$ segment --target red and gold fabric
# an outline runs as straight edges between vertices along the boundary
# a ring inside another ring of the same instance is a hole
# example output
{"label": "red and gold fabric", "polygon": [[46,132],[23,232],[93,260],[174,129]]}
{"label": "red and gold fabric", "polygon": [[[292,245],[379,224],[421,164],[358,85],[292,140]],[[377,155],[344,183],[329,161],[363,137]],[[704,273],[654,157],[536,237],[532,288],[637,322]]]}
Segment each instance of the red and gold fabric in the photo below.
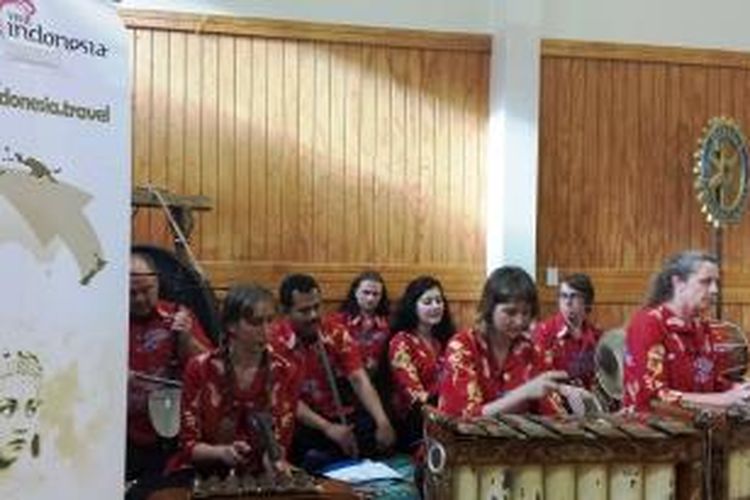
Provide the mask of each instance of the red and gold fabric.
{"label": "red and gold fabric", "polygon": [[717,365],[718,356],[712,340],[709,324],[701,319],[686,320],[679,317],[665,306],[638,310],[627,327],[624,378],[624,408],[637,411],[649,411],[652,401],[659,400],[670,403],[679,403],[682,393],[690,392],[697,393],[720,392],[730,388],[732,384],[720,375]]}
{"label": "red and gold fabric", "polygon": [[[449,415],[464,417],[480,415],[483,406],[501,397],[509,391],[521,385],[537,375],[544,369],[540,350],[535,347],[528,336],[519,336],[512,342],[507,356],[502,366],[498,365],[490,350],[486,334],[478,329],[467,329],[458,333],[450,340],[446,349],[444,371],[440,385],[438,408]],[[537,405],[530,404],[526,411],[537,411]]]}
{"label": "red and gold fabric", "polygon": [[389,340],[390,333],[387,316],[378,316],[352,315],[340,312],[331,315],[330,321],[342,324],[349,332],[352,337],[357,343],[364,366],[368,373],[372,375],[376,373]]}
{"label": "red and gold fabric", "polygon": [[579,335],[574,336],[561,313],[557,313],[552,317],[538,324],[533,335],[534,344],[542,351],[545,365],[551,369],[566,371],[570,378],[567,382],[590,390],[594,384],[595,378],[595,362],[594,357],[597,344],[602,334],[600,330],[586,320],[582,323]]}
{"label": "red and gold fabric", "polygon": [[393,397],[393,407],[397,418],[404,419],[415,404],[422,404],[437,396],[440,374],[443,363],[443,348],[437,339],[427,339],[413,332],[402,331],[395,334],[389,344],[389,359],[394,390]]}
{"label": "red and gold fabric", "polygon": [[[332,420],[338,417],[334,395],[330,385],[326,371],[314,342],[306,343],[296,334],[289,320],[284,319],[276,322],[272,327],[271,340],[272,351],[288,365],[294,367],[294,373],[291,377],[298,386],[299,397],[314,411],[327,419]],[[336,378],[347,378],[357,370],[363,368],[358,346],[342,323],[328,319],[323,321],[319,330],[318,337],[324,348],[333,371]],[[351,406],[342,409],[346,414],[352,411]]]}
{"label": "red and gold fabric", "polygon": [[219,350],[195,356],[188,364],[184,373],[181,415],[180,451],[170,464],[169,469],[181,468],[190,464],[193,449],[197,443],[216,444],[230,444],[235,441],[246,441],[252,449],[249,464],[250,470],[259,470],[262,464],[263,449],[261,437],[248,418],[253,413],[266,413],[271,416],[274,434],[278,442],[286,452],[290,445],[293,431],[297,397],[290,383],[288,366],[280,359],[269,352],[268,357],[255,373],[249,386],[242,388],[235,384],[233,390],[231,382],[227,379],[226,366]]}
{"label": "red and gold fabric", "polygon": [[[138,373],[166,378],[181,378],[183,369],[187,360],[178,358],[177,340],[179,334],[171,329],[174,316],[180,306],[171,302],[159,301],[150,317],[142,319],[130,318],[129,329],[129,369]],[[140,447],[156,444],[157,436],[148,416],[148,398],[154,384],[131,378],[128,384],[127,427],[129,440]],[[205,349],[211,349],[211,343],[196,316],[190,311],[192,323],[191,335],[195,341]]]}

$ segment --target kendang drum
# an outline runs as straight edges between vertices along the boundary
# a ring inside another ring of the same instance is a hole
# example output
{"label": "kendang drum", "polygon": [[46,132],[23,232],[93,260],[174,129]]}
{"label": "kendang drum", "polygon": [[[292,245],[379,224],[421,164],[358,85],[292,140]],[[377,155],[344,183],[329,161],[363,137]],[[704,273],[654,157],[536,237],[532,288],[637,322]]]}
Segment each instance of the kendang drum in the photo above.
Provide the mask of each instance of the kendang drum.
{"label": "kendang drum", "polygon": [[744,330],[739,326],[733,323],[726,321],[713,321],[710,325],[711,334],[717,354],[717,371],[730,380],[738,382],[743,381],[748,369],[748,363],[749,359],[748,350],[748,343]]}
{"label": "kendang drum", "polygon": [[622,405],[623,391],[624,357],[625,343],[625,328],[615,328],[604,333],[597,344],[594,357],[595,365],[595,385],[592,389],[603,408],[610,412],[618,411]]}
{"label": "kendang drum", "polygon": [[427,451],[425,489],[426,497],[433,499],[544,499],[615,500],[696,499],[701,497],[701,465],[703,433],[686,421],[668,417],[602,415],[588,418],[570,417],[557,418],[529,415],[505,415],[464,419],[451,418],[431,408],[425,408],[425,427]]}

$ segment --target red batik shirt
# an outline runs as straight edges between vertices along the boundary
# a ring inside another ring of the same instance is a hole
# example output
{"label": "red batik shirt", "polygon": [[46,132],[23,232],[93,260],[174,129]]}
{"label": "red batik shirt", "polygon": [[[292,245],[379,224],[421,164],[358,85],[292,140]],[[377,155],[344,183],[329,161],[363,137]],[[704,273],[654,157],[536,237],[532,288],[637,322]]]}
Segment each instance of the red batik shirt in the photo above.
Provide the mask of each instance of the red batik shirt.
{"label": "red batik shirt", "polygon": [[[299,396],[312,410],[329,420],[333,420],[338,417],[334,398],[325,369],[322,363],[315,343],[305,343],[295,333],[289,320],[280,320],[273,325],[271,337],[272,350],[288,364],[296,367],[294,378],[299,387]],[[344,326],[337,322],[325,319],[321,325],[318,338],[322,343],[336,378],[343,377],[347,378],[357,370],[363,368],[358,347]],[[345,414],[351,412],[351,407],[342,408]]]}
{"label": "red batik shirt", "polygon": [[720,392],[730,388],[732,384],[720,376],[717,367],[717,354],[712,340],[708,323],[699,319],[685,320],[677,316],[665,306],[640,309],[632,318],[627,328],[624,379],[624,407],[636,411],[649,411],[652,400],[657,399],[672,403],[680,402],[682,393],[689,392],[699,393]]}
{"label": "red batik shirt", "polygon": [[398,418],[405,418],[413,405],[425,403],[432,397],[437,395],[439,379],[442,368],[444,351],[440,342],[435,339],[428,340],[414,332],[401,331],[394,335],[389,344],[389,358],[392,381],[394,386],[393,401],[394,410]]}
{"label": "red batik shirt", "polygon": [[226,376],[225,365],[219,350],[208,353],[204,353],[191,359],[185,370],[181,414],[180,453],[170,461],[170,470],[190,465],[193,449],[199,442],[211,445],[230,444],[235,441],[246,441],[253,451],[249,459],[249,469],[258,471],[262,465],[263,448],[261,436],[247,419],[253,412],[264,412],[270,414],[276,439],[286,453],[290,444],[293,431],[297,397],[289,386],[288,374],[283,362],[268,353],[269,359],[259,367],[250,385],[244,388],[235,387],[233,393]]}
{"label": "red batik shirt", "polygon": [[[458,333],[450,340],[446,349],[444,371],[439,390],[439,409],[449,415],[467,417],[480,415],[484,405],[501,397],[509,391],[528,381],[543,371],[541,352],[535,347],[527,336],[519,336],[513,341],[503,366],[499,366],[490,350],[486,334],[477,329],[467,329]],[[537,410],[535,406],[530,410]]]}
{"label": "red batik shirt", "polygon": [[[177,333],[170,329],[179,305],[165,301],[158,301],[152,315],[143,319],[131,318],[129,324],[129,370],[165,378],[181,378],[183,369],[187,360],[176,359],[177,353]],[[130,377],[128,385],[128,437],[135,445],[144,446],[155,444],[157,435],[151,424],[148,414],[148,399],[150,391],[160,386],[150,383]],[[192,326],[191,334],[195,341],[206,349],[211,349],[211,343],[198,320],[191,312]]]}
{"label": "red batik shirt", "polygon": [[582,323],[579,337],[574,337],[566,323],[564,317],[560,312],[536,326],[533,338],[535,344],[542,352],[544,356],[544,363],[549,369],[564,370],[570,378],[567,382],[591,390],[595,380],[595,366],[594,357],[597,344],[601,336],[602,332],[587,321]]}
{"label": "red batik shirt", "polygon": [[364,366],[367,371],[371,376],[376,373],[381,360],[388,343],[390,335],[387,317],[383,316],[366,316],[361,314],[353,316],[342,312],[331,315],[331,321],[339,322],[347,329],[352,337],[357,343]]}

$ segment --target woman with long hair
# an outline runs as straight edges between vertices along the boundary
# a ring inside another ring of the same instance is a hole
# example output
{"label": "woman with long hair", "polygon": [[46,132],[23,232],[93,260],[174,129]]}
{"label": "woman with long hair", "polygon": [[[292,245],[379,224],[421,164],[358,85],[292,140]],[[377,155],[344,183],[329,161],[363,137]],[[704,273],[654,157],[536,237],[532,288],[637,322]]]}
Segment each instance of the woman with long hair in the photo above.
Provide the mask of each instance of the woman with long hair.
{"label": "woman with long hair", "polygon": [[218,349],[192,358],[186,368],[184,376],[180,441],[181,451],[173,462],[172,469],[191,465],[197,470],[226,472],[231,469],[256,474],[265,471],[275,473],[287,471],[284,448],[291,442],[296,400],[287,382],[283,366],[274,359],[266,346],[269,327],[275,316],[274,300],[269,291],[257,285],[242,285],[231,288],[224,301],[222,315],[223,335]]}
{"label": "woman with long hair", "polygon": [[545,370],[542,353],[532,343],[529,333],[531,321],[538,316],[539,306],[536,288],[530,276],[520,267],[506,266],[495,270],[486,280],[479,305],[476,326],[457,333],[448,343],[444,371],[439,390],[439,409],[450,415],[461,416],[493,415],[499,413],[538,411],[537,402],[559,387],[559,383],[568,377],[564,371]]}
{"label": "woman with long hair", "polygon": [[626,330],[626,349],[624,379],[624,408],[633,411],[650,411],[655,400],[671,404],[704,405],[724,407],[735,403],[746,402],[750,396],[750,384],[733,384],[722,376],[718,368],[718,356],[707,318],[709,310],[718,292],[719,272],[717,260],[711,255],[698,251],[683,251],[668,258],[660,271],[653,278],[645,306],[633,315]]}
{"label": "woman with long hair", "polygon": [[390,306],[387,289],[380,273],[369,269],[357,275],[351,283],[346,298],[342,303],[338,312],[331,315],[332,319],[344,325],[357,344],[364,366],[370,377],[374,379],[377,375],[384,351],[387,347],[390,336],[390,331],[388,323]]}
{"label": "woman with long hair", "polygon": [[393,386],[392,401],[395,420],[401,424],[397,427],[400,431],[399,441],[402,447],[409,449],[421,439],[422,431],[421,409],[424,404],[436,402],[439,381],[445,347],[455,330],[448,303],[441,284],[438,280],[430,276],[422,276],[415,279],[408,284],[401,299],[391,327],[394,334],[390,342],[388,351],[390,374],[390,380]]}

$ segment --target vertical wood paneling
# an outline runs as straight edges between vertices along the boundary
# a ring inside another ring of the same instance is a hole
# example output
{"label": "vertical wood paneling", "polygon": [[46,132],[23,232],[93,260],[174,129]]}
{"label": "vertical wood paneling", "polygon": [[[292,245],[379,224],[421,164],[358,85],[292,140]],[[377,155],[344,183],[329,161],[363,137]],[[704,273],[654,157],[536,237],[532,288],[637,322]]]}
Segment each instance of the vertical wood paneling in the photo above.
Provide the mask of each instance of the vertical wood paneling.
{"label": "vertical wood paneling", "polygon": [[218,79],[218,99],[217,126],[218,130],[217,153],[217,193],[215,210],[218,224],[217,233],[218,242],[217,247],[217,255],[219,260],[230,260],[232,256],[232,240],[234,220],[241,216],[236,205],[237,195],[235,187],[237,183],[235,172],[236,166],[236,157],[235,144],[237,144],[236,127],[236,110],[238,106],[236,99],[236,62],[235,58],[236,46],[234,38],[223,37],[218,40],[218,59],[217,63]]}
{"label": "vertical wood paneling", "polygon": [[[299,224],[300,218],[301,173],[299,166],[299,147],[278,147],[282,154],[280,165],[282,202],[280,215],[282,240],[281,253],[291,259],[297,261],[302,258],[298,239],[301,229]],[[283,134],[281,138],[281,144],[299,145],[299,43],[284,40],[283,45]]]}
{"label": "vertical wood paneling", "polygon": [[[188,34],[186,42],[186,60],[190,62],[186,67],[186,100],[185,127],[185,154],[184,173],[185,177],[184,194],[201,194],[201,172],[202,98],[202,67],[201,62],[202,38],[194,34]],[[200,250],[202,246],[204,219],[205,213],[200,213],[197,218],[197,226],[192,235],[192,245],[194,249]],[[134,182],[143,182],[136,174]]]}
{"label": "vertical wood paneling", "polygon": [[299,50],[299,104],[298,108],[299,118],[299,194],[299,231],[296,235],[300,261],[312,261],[314,257],[313,246],[318,247],[314,244],[315,230],[315,209],[316,197],[314,188],[316,147],[315,136],[316,131],[315,112],[316,108],[315,77],[316,60],[315,55],[315,47],[312,42],[300,43]]}
{"label": "vertical wood paneling", "polygon": [[284,53],[283,40],[267,40],[267,55],[268,59],[265,70],[267,75],[267,148],[266,166],[267,186],[266,211],[267,229],[266,238],[268,255],[284,255],[282,246],[284,221],[282,206],[286,200],[285,191],[291,189],[296,180],[296,172],[286,171],[283,162],[285,146],[284,99],[285,82],[284,77]]}
{"label": "vertical wood paneling", "polygon": [[[133,141],[132,152],[133,164],[132,168],[134,179],[150,180],[149,166],[150,162],[149,152],[150,144],[151,106],[151,31],[138,30],[131,33],[133,61],[132,67],[133,95],[133,122],[139,125],[133,127]],[[133,228],[133,239],[136,243],[140,240],[149,241],[151,213],[147,210],[135,216]]]}
{"label": "vertical wood paneling", "polygon": [[269,190],[268,184],[267,156],[269,139],[267,114],[268,102],[267,45],[266,40],[256,38],[252,40],[252,57],[251,61],[252,69],[252,97],[250,143],[251,158],[249,167],[250,171],[251,228],[250,234],[251,260],[261,260],[268,257],[268,241],[266,236],[270,231],[267,208],[267,203]]}
{"label": "vertical wood paneling", "polygon": [[231,241],[232,254],[230,259],[245,260],[250,258],[251,226],[250,222],[253,216],[251,208],[251,199],[252,193],[250,181],[250,147],[252,131],[251,123],[252,117],[252,46],[250,40],[239,38],[236,42],[236,49],[234,62],[235,72],[235,97],[236,101],[235,114],[235,141],[234,148],[236,153],[234,168],[235,183],[233,190],[235,200],[233,220],[233,235]]}
{"label": "vertical wood paneling", "polygon": [[391,61],[387,49],[380,47],[375,47],[375,57],[374,76],[375,84],[375,124],[376,142],[374,146],[375,161],[373,168],[375,179],[375,186],[373,203],[375,252],[373,258],[373,262],[383,262],[389,260],[390,250],[390,226],[389,222],[391,199],[400,195],[395,190],[395,185],[392,181],[394,164],[392,160],[392,152],[393,148],[391,140],[392,126],[396,124],[392,122],[394,102],[391,86]]}
{"label": "vertical wood paneling", "polygon": [[[483,216],[485,131],[488,114],[488,53],[467,49],[416,48],[208,33],[132,27],[134,100],[134,184],[154,184],[184,195],[205,195],[213,201],[213,210],[199,214],[192,238],[194,252],[208,269],[244,269],[230,279],[260,280],[270,286],[286,269],[318,271],[327,282],[345,280],[331,266],[339,265],[353,273],[356,268],[375,267],[396,275],[400,287],[409,279],[402,267],[415,265],[415,271],[447,276],[447,294],[456,293],[455,314],[462,325],[473,319],[475,298],[466,292],[467,283],[479,283],[484,273],[484,223]],[[163,216],[145,209],[134,218],[134,239],[170,245]],[[327,297],[327,307],[342,297]],[[231,284],[220,277],[219,288]]]}
{"label": "vertical wood paneling", "polygon": [[201,229],[203,236],[201,240],[200,254],[203,259],[217,260],[220,254],[219,225],[219,217],[222,213],[220,194],[218,189],[219,165],[219,117],[219,76],[218,71],[219,53],[219,36],[209,35],[202,38],[203,45],[200,59],[202,64],[201,101],[201,131],[200,135],[201,149],[201,178],[200,193],[212,199],[216,205],[216,209],[203,215],[203,225]]}
{"label": "vertical wood paneling", "polygon": [[[692,171],[697,142],[709,118],[722,115],[735,117],[746,130],[750,125],[750,112],[744,104],[748,103],[750,55],[744,63],[715,56],[696,59],[700,51],[665,49],[661,59],[656,48],[645,51],[641,61],[637,49],[580,43],[581,56],[576,54],[576,43],[566,42],[567,53],[543,52],[541,75],[539,205],[537,260],[540,274],[548,266],[558,267],[562,272],[585,271],[602,279],[596,293],[607,300],[597,307],[597,318],[604,327],[611,328],[626,321],[644,295],[649,273],[657,269],[666,256],[681,249],[710,247],[710,232],[695,197]],[[750,300],[736,290],[745,290],[750,247],[750,224],[745,217],[741,224],[727,228],[724,239],[724,281],[733,289],[724,312],[748,328]],[[543,287],[546,311],[555,308],[552,290]],[[622,281],[618,276],[629,271],[643,276],[643,280]]]}

